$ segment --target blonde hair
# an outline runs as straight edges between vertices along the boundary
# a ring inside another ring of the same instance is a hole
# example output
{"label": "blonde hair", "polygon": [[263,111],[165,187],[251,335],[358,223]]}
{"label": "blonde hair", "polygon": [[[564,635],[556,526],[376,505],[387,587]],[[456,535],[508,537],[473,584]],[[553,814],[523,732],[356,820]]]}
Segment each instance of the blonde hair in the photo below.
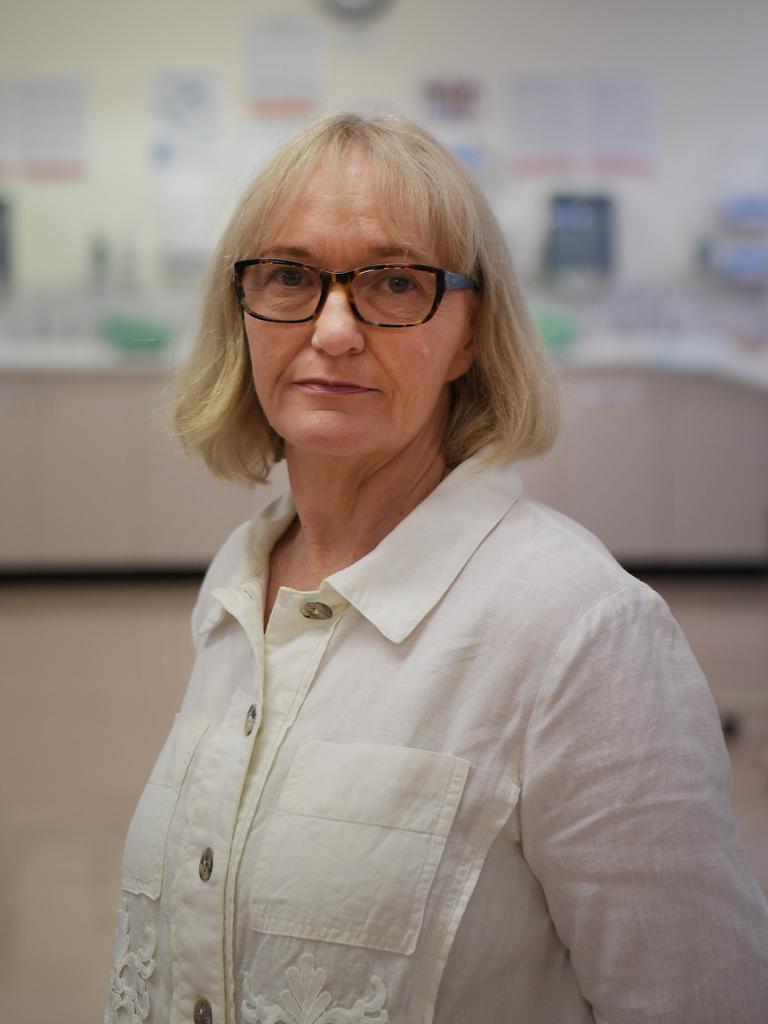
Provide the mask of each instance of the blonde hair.
{"label": "blonde hair", "polygon": [[532,324],[498,224],[483,193],[463,166],[421,127],[403,118],[384,116],[368,120],[349,113],[322,120],[304,130],[274,154],[247,189],[226,228],[208,272],[200,329],[193,351],[177,377],[172,411],[174,431],[187,449],[202,455],[212,473],[221,478],[252,484],[265,481],[275,461],[282,457],[282,441],[267,422],[254,388],[241,310],[233,285],[233,262],[267,248],[320,163],[337,166],[350,150],[370,158],[384,226],[411,254],[431,253],[445,269],[474,276],[480,285],[473,327],[476,356],[468,372],[450,384],[451,400],[444,438],[444,456],[451,467],[491,444],[491,459],[528,457],[550,449],[557,429],[557,402],[553,371]]}

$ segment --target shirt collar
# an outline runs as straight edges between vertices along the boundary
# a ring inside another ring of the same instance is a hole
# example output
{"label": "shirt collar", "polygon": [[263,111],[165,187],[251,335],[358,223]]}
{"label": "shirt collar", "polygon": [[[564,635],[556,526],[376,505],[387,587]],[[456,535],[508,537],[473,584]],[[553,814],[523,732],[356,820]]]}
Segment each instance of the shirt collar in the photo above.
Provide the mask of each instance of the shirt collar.
{"label": "shirt collar", "polygon": [[290,493],[285,493],[265,507],[257,518],[243,523],[233,532],[213,559],[201,586],[199,603],[193,614],[193,634],[210,632],[222,621],[226,612],[234,613],[249,587],[260,586],[260,578],[267,565],[272,548],[295,516],[295,508]]}
{"label": "shirt collar", "polygon": [[[411,513],[366,556],[324,580],[319,591],[329,587],[341,595],[391,641],[401,643],[440,600],[480,544],[523,492],[520,478],[511,462],[488,463],[489,452],[486,448],[459,465]],[[223,618],[226,611],[234,612],[246,588],[264,571],[273,545],[289,524],[296,512],[288,493],[267,507],[258,518],[238,528],[215,558],[203,584],[196,632],[210,632]]]}
{"label": "shirt collar", "polygon": [[459,465],[374,549],[354,564],[328,577],[326,582],[350,602],[387,638],[397,643],[404,640],[441,599],[476,549],[522,493],[522,481],[510,462],[487,464],[489,450],[484,450]]}

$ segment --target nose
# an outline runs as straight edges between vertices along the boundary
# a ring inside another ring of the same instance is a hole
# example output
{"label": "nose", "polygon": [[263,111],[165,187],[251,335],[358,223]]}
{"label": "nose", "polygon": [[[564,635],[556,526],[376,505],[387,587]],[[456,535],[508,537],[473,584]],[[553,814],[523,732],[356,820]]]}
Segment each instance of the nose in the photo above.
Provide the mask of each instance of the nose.
{"label": "nose", "polygon": [[317,350],[321,350],[329,355],[336,356],[362,351],[365,345],[365,340],[362,329],[364,325],[356,319],[351,309],[345,288],[340,284],[336,284],[330,289],[323,307],[313,324],[312,346]]}

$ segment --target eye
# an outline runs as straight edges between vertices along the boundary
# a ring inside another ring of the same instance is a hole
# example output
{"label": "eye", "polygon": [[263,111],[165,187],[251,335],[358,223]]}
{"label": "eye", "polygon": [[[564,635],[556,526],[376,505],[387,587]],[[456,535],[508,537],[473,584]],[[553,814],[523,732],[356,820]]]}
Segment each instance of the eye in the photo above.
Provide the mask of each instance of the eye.
{"label": "eye", "polygon": [[385,282],[385,287],[395,294],[403,294],[415,288],[416,284],[412,278],[405,274],[389,275]]}
{"label": "eye", "polygon": [[299,286],[305,282],[305,275],[301,268],[286,266],[277,268],[275,274],[275,278],[278,284],[291,288]]}

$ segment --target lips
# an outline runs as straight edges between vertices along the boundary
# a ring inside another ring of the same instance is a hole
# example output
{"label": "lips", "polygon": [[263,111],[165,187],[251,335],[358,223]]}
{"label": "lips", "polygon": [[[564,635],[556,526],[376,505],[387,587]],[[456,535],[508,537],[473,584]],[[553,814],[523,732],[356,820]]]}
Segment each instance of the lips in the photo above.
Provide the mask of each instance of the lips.
{"label": "lips", "polygon": [[304,390],[318,394],[333,395],[349,395],[367,393],[374,390],[351,381],[320,378],[306,378],[294,382]]}

